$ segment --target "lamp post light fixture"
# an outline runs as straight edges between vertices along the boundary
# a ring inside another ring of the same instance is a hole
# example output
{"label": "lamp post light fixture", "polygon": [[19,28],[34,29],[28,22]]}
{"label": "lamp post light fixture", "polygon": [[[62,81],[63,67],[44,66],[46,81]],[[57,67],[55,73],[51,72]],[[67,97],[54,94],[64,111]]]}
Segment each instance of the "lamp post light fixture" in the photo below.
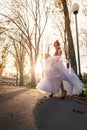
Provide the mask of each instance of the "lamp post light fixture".
{"label": "lamp post light fixture", "polygon": [[78,76],[80,79],[81,81],[82,79],[81,71],[80,62],[80,57],[79,46],[78,33],[78,29],[77,20],[77,16],[79,9],[79,5],[76,3],[74,3],[72,7],[72,11],[75,16],[75,20],[76,28],[76,33],[77,47],[77,51],[78,65]]}

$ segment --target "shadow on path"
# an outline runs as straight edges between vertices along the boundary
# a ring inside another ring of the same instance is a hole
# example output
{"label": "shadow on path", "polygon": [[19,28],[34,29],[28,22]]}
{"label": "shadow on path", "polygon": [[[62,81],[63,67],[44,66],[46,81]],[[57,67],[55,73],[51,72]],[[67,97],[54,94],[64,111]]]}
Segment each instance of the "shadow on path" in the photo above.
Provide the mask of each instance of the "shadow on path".
{"label": "shadow on path", "polygon": [[58,97],[48,98],[46,98],[46,97],[38,101],[33,112],[34,113],[35,123],[37,127],[37,130],[86,130],[87,128],[87,113],[79,113],[73,112],[73,109],[78,109],[86,111],[87,109],[87,105],[80,103],[68,98],[64,100],[59,99]]}
{"label": "shadow on path", "polygon": [[29,89],[25,88],[20,88],[20,90],[16,90],[16,89],[15,87],[14,91],[10,92],[8,92],[0,94],[0,103],[2,103],[14,97],[27,91],[29,91]]}

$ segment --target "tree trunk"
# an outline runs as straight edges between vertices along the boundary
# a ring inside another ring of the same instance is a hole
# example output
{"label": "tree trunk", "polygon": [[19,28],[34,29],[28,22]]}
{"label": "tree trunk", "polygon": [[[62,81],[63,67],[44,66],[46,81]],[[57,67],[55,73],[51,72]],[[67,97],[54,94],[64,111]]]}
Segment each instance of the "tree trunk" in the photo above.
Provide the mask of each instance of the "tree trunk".
{"label": "tree trunk", "polygon": [[31,59],[31,86],[34,87],[36,86],[36,82],[35,71],[35,61],[34,63],[33,59]]}
{"label": "tree trunk", "polygon": [[75,52],[74,48],[72,35],[70,25],[69,12],[68,11],[67,4],[66,0],[62,0],[64,1],[61,3],[63,3],[63,7],[65,19],[65,29],[67,37],[67,40],[69,44],[68,43],[69,47],[69,57],[71,64],[71,66],[74,70],[76,74],[77,72],[77,68],[76,61]]}
{"label": "tree trunk", "polygon": [[20,86],[24,85],[23,72],[23,66],[21,62],[20,64],[19,67],[20,65],[19,70],[19,74],[20,77],[19,80],[20,78],[19,83]]}

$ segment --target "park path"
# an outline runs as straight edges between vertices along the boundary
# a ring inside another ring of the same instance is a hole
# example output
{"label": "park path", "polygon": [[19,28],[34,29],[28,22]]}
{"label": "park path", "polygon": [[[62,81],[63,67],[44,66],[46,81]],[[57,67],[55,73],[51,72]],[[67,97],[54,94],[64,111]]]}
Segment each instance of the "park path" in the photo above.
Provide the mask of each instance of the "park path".
{"label": "park path", "polygon": [[[56,94],[53,98],[49,98],[49,97],[47,94],[39,92],[35,89],[30,89],[22,87],[12,86],[0,86],[0,130],[87,130],[87,105],[71,99],[72,98],[67,98],[64,100],[59,99]],[[74,109],[80,111],[75,112]]]}

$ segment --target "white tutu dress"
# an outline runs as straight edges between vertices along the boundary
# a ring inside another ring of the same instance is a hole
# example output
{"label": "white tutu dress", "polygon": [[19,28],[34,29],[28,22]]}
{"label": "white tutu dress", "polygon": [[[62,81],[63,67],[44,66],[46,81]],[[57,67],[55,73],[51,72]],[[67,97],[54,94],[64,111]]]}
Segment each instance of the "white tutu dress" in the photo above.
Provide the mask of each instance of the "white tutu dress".
{"label": "white tutu dress", "polygon": [[60,56],[53,56],[55,57],[51,57],[46,59],[45,68],[45,75],[40,81],[37,85],[36,88],[43,91],[53,93],[58,93],[60,89],[61,84],[61,80],[64,81],[66,81],[70,83],[72,88],[73,88],[72,91],[72,93],[77,94],[79,94],[82,90],[83,86],[84,87],[83,83],[82,83],[72,69],[70,72],[70,70],[66,68],[63,64]]}

